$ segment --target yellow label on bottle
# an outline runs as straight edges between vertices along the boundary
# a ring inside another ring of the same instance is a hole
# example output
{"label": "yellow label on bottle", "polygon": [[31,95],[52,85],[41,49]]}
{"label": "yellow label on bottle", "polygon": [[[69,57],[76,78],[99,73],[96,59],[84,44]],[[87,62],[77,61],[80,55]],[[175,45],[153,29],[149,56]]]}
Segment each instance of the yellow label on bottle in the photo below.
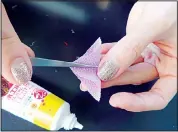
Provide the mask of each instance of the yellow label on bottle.
{"label": "yellow label on bottle", "polygon": [[51,125],[54,117],[59,108],[64,104],[64,100],[61,99],[53,94],[49,93],[44,99],[43,101],[38,108],[36,114],[35,112],[34,120],[34,124],[35,124],[39,126],[48,130],[50,130]]}

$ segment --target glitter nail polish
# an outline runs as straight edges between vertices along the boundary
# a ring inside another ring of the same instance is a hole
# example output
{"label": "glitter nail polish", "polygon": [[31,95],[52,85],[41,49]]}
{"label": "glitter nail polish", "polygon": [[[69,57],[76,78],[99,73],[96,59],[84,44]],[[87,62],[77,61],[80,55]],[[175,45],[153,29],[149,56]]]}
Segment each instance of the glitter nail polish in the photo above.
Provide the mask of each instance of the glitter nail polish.
{"label": "glitter nail polish", "polygon": [[26,83],[27,82],[31,80],[32,73],[26,62],[22,59],[24,58],[18,58],[14,60],[11,66],[11,70],[12,74],[17,82],[20,84]]}

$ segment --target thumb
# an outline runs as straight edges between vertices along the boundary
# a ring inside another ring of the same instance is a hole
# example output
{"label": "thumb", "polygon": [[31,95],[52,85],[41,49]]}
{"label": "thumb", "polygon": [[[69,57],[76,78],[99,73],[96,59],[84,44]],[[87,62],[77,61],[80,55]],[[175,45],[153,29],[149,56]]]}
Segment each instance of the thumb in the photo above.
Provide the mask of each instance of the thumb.
{"label": "thumb", "polygon": [[[167,36],[167,32],[172,32],[173,27],[175,29],[174,25],[176,24],[176,17],[174,17],[176,14],[176,9],[177,7],[174,2],[164,3],[166,2],[159,2],[155,3],[151,3],[143,9],[146,9],[142,12],[144,15],[139,24],[130,25],[134,28],[130,28],[130,29],[129,33],[120,40],[117,44],[112,47],[106,55],[107,56],[103,57],[100,63],[98,71],[98,76],[99,76],[101,80],[105,81],[109,80],[118,76],[126,70],[141,54],[141,53],[148,44],[155,41],[163,39],[166,39],[162,37],[169,36]],[[153,9],[150,7],[154,7],[152,12],[149,11]],[[158,8],[161,6],[163,8]]]}
{"label": "thumb", "polygon": [[10,38],[2,40],[2,76],[8,81],[14,84],[23,84],[31,80],[32,74],[32,67],[31,62],[29,56],[34,56],[34,55],[33,51],[22,43],[16,38]]}
{"label": "thumb", "polygon": [[141,34],[135,35],[131,34],[127,34],[129,35],[124,36],[120,41],[112,47],[102,59],[99,65],[98,74],[101,80],[106,81],[111,80],[111,79],[116,77],[123,73],[131,64],[135,62],[137,58],[141,56],[142,51],[145,49],[148,44],[152,42],[154,38],[152,36],[148,36]]}

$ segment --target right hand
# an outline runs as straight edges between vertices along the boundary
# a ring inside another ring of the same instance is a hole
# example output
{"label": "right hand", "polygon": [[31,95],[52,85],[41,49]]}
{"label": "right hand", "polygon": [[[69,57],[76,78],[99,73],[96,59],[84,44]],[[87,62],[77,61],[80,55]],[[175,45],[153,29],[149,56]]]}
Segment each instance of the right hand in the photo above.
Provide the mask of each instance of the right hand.
{"label": "right hand", "polygon": [[19,85],[19,84],[23,84],[26,83],[31,80],[32,74],[32,67],[31,62],[29,57],[34,57],[35,55],[34,53],[29,47],[22,43],[18,37],[19,36],[13,36],[15,37],[6,38],[2,39],[2,75],[5,79],[11,83]]}
{"label": "right hand", "polygon": [[4,5],[3,6],[2,2],[0,7],[2,7],[1,12],[2,10],[2,31],[1,29],[2,35],[2,75],[5,79],[11,83],[16,84],[22,84],[26,83],[31,80],[32,74],[32,67],[31,62],[29,57],[34,57],[35,55],[33,51],[27,46],[21,42],[10,21],[6,12]]}

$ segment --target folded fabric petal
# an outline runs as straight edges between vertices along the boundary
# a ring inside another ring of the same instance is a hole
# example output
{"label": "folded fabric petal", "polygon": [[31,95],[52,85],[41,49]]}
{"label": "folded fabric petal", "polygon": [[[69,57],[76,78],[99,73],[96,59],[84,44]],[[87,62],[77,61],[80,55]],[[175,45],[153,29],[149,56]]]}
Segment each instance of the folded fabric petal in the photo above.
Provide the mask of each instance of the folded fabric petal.
{"label": "folded fabric petal", "polygon": [[[72,67],[71,69],[73,72],[82,83],[83,84],[87,87],[88,91],[93,97],[95,99],[98,101],[100,101],[101,93],[101,81],[97,75],[97,68],[86,68]],[[100,61],[101,57],[101,43],[102,43],[100,38],[98,38],[92,46],[87,50],[85,54],[73,62],[81,63],[82,64],[86,64],[94,66],[99,66]]]}

